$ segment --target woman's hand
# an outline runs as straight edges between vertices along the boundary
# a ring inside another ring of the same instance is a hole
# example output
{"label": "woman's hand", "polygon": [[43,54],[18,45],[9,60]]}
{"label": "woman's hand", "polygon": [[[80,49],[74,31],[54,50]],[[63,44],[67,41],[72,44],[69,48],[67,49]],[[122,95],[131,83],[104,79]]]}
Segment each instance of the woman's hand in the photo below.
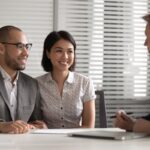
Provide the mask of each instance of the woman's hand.
{"label": "woman's hand", "polygon": [[29,123],[30,129],[36,129],[34,128],[43,129],[47,129],[48,128],[46,124],[42,121],[38,120],[34,121],[33,121]]}

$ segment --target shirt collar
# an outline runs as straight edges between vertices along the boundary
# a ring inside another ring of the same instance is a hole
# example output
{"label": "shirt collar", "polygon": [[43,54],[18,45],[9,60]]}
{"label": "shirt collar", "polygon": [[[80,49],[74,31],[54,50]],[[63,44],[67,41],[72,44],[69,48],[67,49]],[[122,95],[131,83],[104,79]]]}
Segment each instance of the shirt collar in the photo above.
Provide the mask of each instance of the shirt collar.
{"label": "shirt collar", "polygon": [[[9,74],[0,66],[0,71],[2,75],[3,79],[8,81],[11,82],[11,78]],[[18,70],[17,75],[14,81],[13,82],[13,83],[15,86],[19,77],[19,72]]]}
{"label": "shirt collar", "polygon": [[[74,82],[74,72],[69,71],[68,77],[66,81],[66,82],[70,83],[70,84]],[[50,81],[53,81],[52,76],[50,71],[50,76],[49,77]]]}
{"label": "shirt collar", "polygon": [[68,77],[66,81],[69,83],[73,83],[74,79],[74,72],[70,72],[69,70],[69,74]]}

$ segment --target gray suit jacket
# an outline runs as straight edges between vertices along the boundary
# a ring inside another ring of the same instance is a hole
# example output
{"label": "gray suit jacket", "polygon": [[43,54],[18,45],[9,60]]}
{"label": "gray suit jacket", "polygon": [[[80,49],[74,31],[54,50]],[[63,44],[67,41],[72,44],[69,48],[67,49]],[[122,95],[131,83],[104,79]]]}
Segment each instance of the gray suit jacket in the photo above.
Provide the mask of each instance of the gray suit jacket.
{"label": "gray suit jacket", "polygon": [[37,120],[37,119],[40,120],[41,118],[40,99],[41,99],[38,85],[37,81],[29,76],[21,72],[20,71],[19,77],[17,83],[17,111],[16,116],[14,119],[11,115],[11,111],[8,97],[7,93],[1,73],[0,74],[0,120],[7,121],[18,120],[22,120],[26,122]]}

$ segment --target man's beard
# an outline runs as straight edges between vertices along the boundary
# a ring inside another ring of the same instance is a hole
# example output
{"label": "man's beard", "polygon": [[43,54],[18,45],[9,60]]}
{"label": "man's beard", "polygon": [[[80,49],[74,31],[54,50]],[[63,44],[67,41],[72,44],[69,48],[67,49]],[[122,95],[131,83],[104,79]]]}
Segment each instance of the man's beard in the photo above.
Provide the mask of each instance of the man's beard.
{"label": "man's beard", "polygon": [[8,67],[14,70],[19,70],[17,71],[21,70],[24,70],[26,65],[21,65],[15,60],[11,58],[7,55],[7,57],[5,57],[5,62]]}

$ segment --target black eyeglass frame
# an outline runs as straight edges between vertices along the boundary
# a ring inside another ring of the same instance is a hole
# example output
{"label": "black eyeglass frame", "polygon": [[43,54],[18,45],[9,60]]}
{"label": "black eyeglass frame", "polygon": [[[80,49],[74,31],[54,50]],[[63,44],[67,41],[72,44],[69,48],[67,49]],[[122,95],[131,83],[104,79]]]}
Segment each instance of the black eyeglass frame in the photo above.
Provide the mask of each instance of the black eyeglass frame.
{"label": "black eyeglass frame", "polygon": [[27,50],[30,50],[32,46],[32,43],[22,44],[24,43],[14,43],[4,42],[0,42],[0,43],[5,44],[11,45],[15,45],[18,49],[23,50],[24,50],[25,47]]}

